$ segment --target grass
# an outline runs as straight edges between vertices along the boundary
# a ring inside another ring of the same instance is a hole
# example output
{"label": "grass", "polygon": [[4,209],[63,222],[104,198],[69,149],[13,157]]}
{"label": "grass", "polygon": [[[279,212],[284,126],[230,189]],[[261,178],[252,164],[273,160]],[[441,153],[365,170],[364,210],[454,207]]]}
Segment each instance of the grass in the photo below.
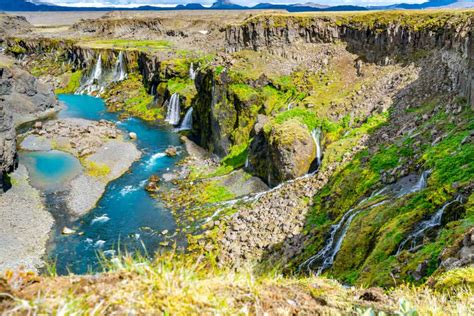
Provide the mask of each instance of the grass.
{"label": "grass", "polygon": [[110,40],[91,40],[79,42],[78,46],[82,46],[97,49],[111,49],[134,50],[147,52],[160,51],[172,48],[171,42],[164,40],[136,40],[114,39]]}
{"label": "grass", "polygon": [[[8,294],[0,303],[0,308],[9,313],[30,314],[93,315],[117,313],[161,314],[166,315],[202,315],[281,314],[306,313],[372,315],[366,313],[384,311],[390,314],[405,315],[428,315],[469,314],[473,312],[472,298],[474,293],[471,287],[457,287],[457,291],[451,291],[441,294],[427,287],[414,287],[402,286],[388,291],[387,297],[376,303],[358,299],[365,290],[360,288],[346,288],[334,281],[316,277],[286,277],[274,271],[263,274],[256,274],[249,265],[238,271],[217,267],[213,257],[207,253],[193,257],[169,253],[159,256],[153,262],[141,257],[127,255],[102,262],[106,273],[94,276],[40,277],[30,274],[10,274],[6,276],[7,284],[19,286],[19,290],[14,295]],[[457,275],[462,279],[471,271],[463,269],[457,271]]]}

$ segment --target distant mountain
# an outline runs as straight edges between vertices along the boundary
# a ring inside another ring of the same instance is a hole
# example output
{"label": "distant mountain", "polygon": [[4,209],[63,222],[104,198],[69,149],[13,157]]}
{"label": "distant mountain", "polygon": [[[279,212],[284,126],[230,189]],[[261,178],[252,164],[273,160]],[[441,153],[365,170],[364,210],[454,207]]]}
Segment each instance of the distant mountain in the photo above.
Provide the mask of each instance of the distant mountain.
{"label": "distant mountain", "polygon": [[175,10],[203,10],[207,9],[199,3],[188,3],[190,4],[180,5],[176,6]]}
{"label": "distant mountain", "polygon": [[248,7],[243,6],[236,4],[235,4],[228,0],[216,0],[218,1],[214,2],[210,8],[212,9],[227,10],[237,10],[248,9]]}
{"label": "distant mountain", "polygon": [[415,4],[411,4],[403,3],[386,6],[369,7],[369,9],[380,9],[384,10],[387,9],[418,9],[437,8],[446,7],[456,7],[456,4],[461,3],[470,3],[474,5],[474,0],[462,1],[464,0],[430,0],[423,3]]}
{"label": "distant mountain", "polygon": [[386,6],[379,6],[365,7],[349,5],[332,6],[328,6],[310,2],[298,4],[283,4],[261,3],[251,7],[243,6],[233,3],[229,0],[218,0],[209,8],[205,7],[198,3],[191,3],[184,5],[179,5],[173,8],[168,7],[150,6],[144,6],[136,8],[115,8],[111,7],[107,8],[87,7],[66,7],[44,3],[39,0],[0,0],[0,11],[108,11],[119,10],[123,11],[130,10],[153,11],[186,10],[246,10],[259,9],[286,10],[290,12],[331,11],[352,11],[375,10],[400,9],[419,9],[445,7],[452,8],[465,8],[474,7],[474,0],[432,0],[419,4],[411,4],[403,3]]}

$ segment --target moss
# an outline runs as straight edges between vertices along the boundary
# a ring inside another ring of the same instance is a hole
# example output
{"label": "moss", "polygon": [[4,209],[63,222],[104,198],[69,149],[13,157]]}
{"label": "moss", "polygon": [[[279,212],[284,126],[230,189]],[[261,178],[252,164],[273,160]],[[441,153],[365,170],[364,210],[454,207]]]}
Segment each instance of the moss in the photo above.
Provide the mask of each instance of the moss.
{"label": "moss", "polygon": [[220,185],[215,182],[210,182],[205,185],[202,192],[199,195],[199,200],[204,203],[214,203],[227,200],[234,198],[234,195],[230,192],[223,186]]}
{"label": "moss", "polygon": [[244,165],[248,155],[248,144],[244,143],[241,143],[243,144],[231,146],[230,152],[227,156],[222,159],[221,163],[225,166],[229,166],[235,169],[245,166]]}
{"label": "moss", "polygon": [[107,176],[110,172],[110,167],[105,164],[102,164],[98,163],[88,160],[82,160],[81,162],[84,166],[86,169],[87,174],[93,177],[102,178]]}
{"label": "moss", "polygon": [[248,85],[239,83],[237,84],[231,84],[229,87],[230,92],[234,93],[240,101],[244,102],[248,102],[252,100],[255,100],[258,96],[258,95],[257,91]]}
{"label": "moss", "polygon": [[317,127],[321,127],[321,121],[317,117],[314,112],[306,109],[300,108],[294,108],[287,111],[278,114],[274,119],[274,123],[278,124],[282,124],[290,120],[297,120],[307,126],[309,130],[311,130]]}
{"label": "moss", "polygon": [[177,77],[170,79],[167,83],[167,87],[170,94],[178,93],[182,97],[184,97],[185,104],[186,108],[190,106],[194,97],[197,93],[193,80],[189,79],[184,79]]}
{"label": "moss", "polygon": [[163,117],[161,110],[157,107],[153,107],[153,101],[154,97],[148,94],[143,84],[141,75],[133,72],[128,74],[127,79],[121,82],[110,85],[102,97],[105,99],[107,107],[109,111],[124,111],[131,115],[139,117],[145,120],[155,120]]}
{"label": "moss", "polygon": [[65,86],[61,88],[56,89],[55,92],[57,94],[71,94],[75,92],[79,89],[81,82],[82,75],[82,71],[74,71],[76,72],[68,73],[67,76],[67,82]]}

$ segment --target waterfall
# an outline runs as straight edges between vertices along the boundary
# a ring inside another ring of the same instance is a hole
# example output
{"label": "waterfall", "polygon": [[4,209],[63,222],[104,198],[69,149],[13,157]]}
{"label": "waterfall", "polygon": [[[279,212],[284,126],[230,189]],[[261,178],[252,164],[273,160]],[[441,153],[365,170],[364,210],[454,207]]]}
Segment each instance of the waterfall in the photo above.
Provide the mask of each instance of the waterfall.
{"label": "waterfall", "polygon": [[189,75],[190,79],[195,80],[196,75],[196,71],[194,70],[194,66],[192,62],[190,65],[189,71]]}
{"label": "waterfall", "polygon": [[316,128],[312,130],[311,135],[313,139],[316,146],[317,151],[316,153],[316,157],[318,165],[318,169],[321,164],[322,152],[320,142],[321,134],[321,130],[320,128]]}
{"label": "waterfall", "polygon": [[98,58],[91,77],[89,78],[88,82],[90,85],[94,84],[95,81],[99,81],[101,79],[102,73],[102,60],[101,53]]}
{"label": "waterfall", "polygon": [[316,261],[320,261],[320,264],[316,272],[317,275],[319,275],[326,269],[332,266],[335,257],[338,252],[339,251],[345,236],[350,225],[355,216],[359,214],[362,210],[355,211],[355,209],[351,209],[345,213],[341,220],[336,224],[331,226],[329,238],[326,241],[325,245],[316,255],[311,257],[300,265],[300,269],[306,265],[310,272],[311,267]]}
{"label": "waterfall", "polygon": [[171,97],[168,103],[167,112],[166,118],[165,121],[172,125],[178,125],[180,120],[180,104],[179,95],[176,93],[171,96]]}
{"label": "waterfall", "polygon": [[455,199],[446,203],[428,219],[419,223],[416,227],[415,231],[412,233],[405,239],[401,242],[395,255],[399,255],[399,254],[410,241],[411,245],[408,251],[412,251],[416,247],[419,240],[423,238],[425,232],[430,229],[441,225],[442,216],[446,208],[452,204],[456,202],[462,203],[462,195],[457,195]]}
{"label": "waterfall", "polygon": [[250,165],[249,158],[247,154],[247,156],[245,161],[244,168],[247,169]]}
{"label": "waterfall", "polygon": [[415,185],[405,188],[400,189],[400,190],[396,196],[397,198],[412,193],[417,192],[425,188],[427,184],[427,179],[431,173],[432,172],[431,170],[427,170],[422,172],[419,179]]}
{"label": "waterfall", "polygon": [[120,51],[118,57],[117,62],[116,62],[113,74],[113,81],[115,82],[119,82],[124,80],[127,78],[126,67],[124,60],[124,56],[122,51]]}
{"label": "waterfall", "polygon": [[191,106],[187,112],[178,130],[178,131],[191,130],[192,128],[193,121],[192,120],[193,109]]}
{"label": "waterfall", "polygon": [[80,87],[76,93],[79,94],[91,94],[95,92],[99,91],[99,94],[103,92],[104,88],[101,84],[103,71],[102,66],[102,57],[100,53],[99,55],[95,65],[89,77],[84,84]]}

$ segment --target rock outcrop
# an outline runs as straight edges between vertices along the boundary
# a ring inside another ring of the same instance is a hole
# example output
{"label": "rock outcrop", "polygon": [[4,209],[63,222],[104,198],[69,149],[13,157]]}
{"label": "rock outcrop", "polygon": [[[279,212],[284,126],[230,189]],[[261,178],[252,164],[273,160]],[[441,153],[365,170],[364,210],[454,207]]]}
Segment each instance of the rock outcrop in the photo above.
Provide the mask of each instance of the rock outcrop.
{"label": "rock outcrop", "polygon": [[267,185],[273,185],[305,175],[309,172],[312,163],[316,157],[316,145],[307,127],[296,120],[291,120],[280,125],[268,126],[269,131],[264,129],[260,120],[255,126],[254,133],[255,135],[249,147],[249,162],[248,167],[254,174],[267,181]]}
{"label": "rock outcrop", "polygon": [[0,67],[0,96],[4,109],[12,115],[15,126],[16,125],[43,117],[54,112],[59,109],[59,104],[54,94],[52,87],[43,83],[24,70],[13,65],[6,67]]}
{"label": "rock outcrop", "polygon": [[3,103],[0,98],[0,193],[4,191],[9,188],[8,178],[7,174],[13,171],[17,165],[16,144],[16,135],[12,117],[10,113],[5,110]]}
{"label": "rock outcrop", "polygon": [[472,15],[468,14],[461,15],[453,13],[440,14],[434,18],[419,12],[416,16],[399,14],[394,15],[389,18],[373,13],[358,17],[336,16],[289,16],[261,15],[247,19],[244,23],[227,27],[226,32],[227,52],[234,52],[245,49],[260,50],[268,50],[272,53],[292,57],[291,50],[303,51],[302,47],[308,44],[345,42],[348,50],[362,57],[362,59],[384,65],[391,63],[408,62],[426,54],[431,50],[445,50],[450,56],[455,55],[458,61],[454,63],[449,63],[453,80],[453,87],[467,97],[470,102],[474,107],[474,80],[472,75],[474,64],[474,44],[471,30],[472,20]]}
{"label": "rock outcrop", "polygon": [[3,37],[7,36],[11,36],[20,33],[26,33],[31,29],[31,24],[27,21],[25,17],[11,15],[0,13],[0,42],[3,42]]}
{"label": "rock outcrop", "polygon": [[16,136],[15,127],[22,123],[40,118],[55,111],[59,106],[51,87],[40,82],[34,77],[28,73],[14,66],[13,62],[0,55],[0,159],[0,193],[9,187],[7,174],[13,171],[17,166],[16,141]]}

